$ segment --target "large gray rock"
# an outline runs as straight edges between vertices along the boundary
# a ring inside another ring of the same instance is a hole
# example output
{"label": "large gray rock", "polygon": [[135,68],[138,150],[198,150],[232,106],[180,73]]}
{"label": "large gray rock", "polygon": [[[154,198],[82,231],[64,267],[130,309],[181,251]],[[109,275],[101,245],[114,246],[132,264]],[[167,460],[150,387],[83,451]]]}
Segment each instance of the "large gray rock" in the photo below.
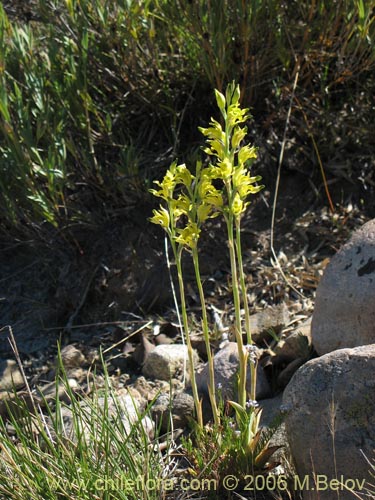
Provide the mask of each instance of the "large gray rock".
{"label": "large gray rock", "polygon": [[[298,370],[284,392],[283,406],[289,409],[285,422],[289,444],[301,485],[304,481],[304,500],[330,500],[337,498],[336,479],[359,491],[364,481],[370,481],[369,466],[363,454],[372,460],[375,446],[375,344],[351,349],[338,350],[308,362]],[[340,500],[353,500],[353,494],[340,486]]]}
{"label": "large gray rock", "polygon": [[319,355],[342,348],[375,343],[375,218],[355,232],[351,238],[331,260],[326,269],[317,289],[315,307],[312,323],[312,342]]}
{"label": "large gray rock", "polygon": [[[224,399],[231,399],[236,398],[237,376],[239,368],[238,348],[236,342],[228,342],[225,347],[216,353],[214,357],[214,367],[215,385],[221,387],[221,392]],[[261,399],[269,397],[271,390],[267,379],[262,367],[258,364],[257,370],[256,391],[256,398]],[[208,364],[206,363],[201,371],[197,375],[196,379],[198,390],[206,394],[208,393],[208,385],[209,373]],[[251,389],[251,381],[250,370],[248,367],[247,374],[247,389],[249,393]]]}

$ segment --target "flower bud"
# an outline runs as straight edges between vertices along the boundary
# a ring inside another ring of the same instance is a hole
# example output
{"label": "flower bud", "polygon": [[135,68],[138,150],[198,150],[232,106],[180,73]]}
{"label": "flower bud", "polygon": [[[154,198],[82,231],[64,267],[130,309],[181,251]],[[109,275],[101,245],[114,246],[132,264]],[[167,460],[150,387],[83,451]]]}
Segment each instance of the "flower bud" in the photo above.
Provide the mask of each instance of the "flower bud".
{"label": "flower bud", "polygon": [[215,90],[215,95],[217,103],[218,106],[223,115],[225,114],[225,109],[226,101],[224,95],[216,89]]}

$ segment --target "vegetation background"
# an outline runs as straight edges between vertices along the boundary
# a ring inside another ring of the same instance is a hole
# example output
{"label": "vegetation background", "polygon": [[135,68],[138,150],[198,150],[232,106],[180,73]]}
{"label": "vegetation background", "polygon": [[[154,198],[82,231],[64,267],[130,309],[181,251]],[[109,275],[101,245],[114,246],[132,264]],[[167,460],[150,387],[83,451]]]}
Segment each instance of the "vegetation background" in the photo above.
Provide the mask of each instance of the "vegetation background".
{"label": "vegetation background", "polygon": [[[254,118],[250,133],[253,142],[260,147],[259,164],[255,167],[270,188],[275,182],[278,157],[288,110],[291,102],[291,117],[288,130],[285,168],[298,170],[311,179],[320,194],[324,171],[328,184],[344,179],[366,190],[373,187],[374,151],[374,0],[316,0],[309,2],[262,0],[185,0],[116,0],[40,0],[29,2],[3,1],[0,14],[0,221],[3,234],[24,238],[42,232],[61,231],[68,240],[73,240],[73,227],[100,223],[118,217],[131,203],[148,201],[147,189],[176,155],[181,160],[190,160],[198,154],[201,143],[196,127],[208,122],[214,104],[213,87],[222,90],[233,79],[242,87],[242,105],[251,107]],[[292,100],[293,84],[298,71],[298,79]]]}

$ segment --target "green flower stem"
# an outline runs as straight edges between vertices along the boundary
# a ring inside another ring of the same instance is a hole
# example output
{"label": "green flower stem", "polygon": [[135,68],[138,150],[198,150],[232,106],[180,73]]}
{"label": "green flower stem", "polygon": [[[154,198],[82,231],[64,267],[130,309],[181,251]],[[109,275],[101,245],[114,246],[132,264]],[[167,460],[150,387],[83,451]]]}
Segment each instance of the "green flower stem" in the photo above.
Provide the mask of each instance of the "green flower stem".
{"label": "green flower stem", "polygon": [[201,401],[200,401],[196,383],[193,350],[190,337],[188,323],[184,285],[182,269],[182,254],[183,248],[182,244],[177,251],[174,242],[172,242],[172,246],[175,257],[177,270],[180,293],[181,305],[181,309],[184,329],[188,351],[190,379],[197,416],[198,426],[203,429],[203,418]]}
{"label": "green flower stem", "polygon": [[208,388],[212,411],[213,412],[214,422],[217,427],[220,423],[220,418],[216,400],[216,394],[214,374],[214,363],[211,351],[208,323],[204,293],[201,280],[197,247],[192,249],[192,254],[196,279],[200,298],[202,313],[203,333],[206,349],[208,362],[209,372]]}
{"label": "green flower stem", "polygon": [[247,339],[247,344],[253,344],[250,324],[250,317],[248,301],[247,296],[247,292],[245,280],[245,276],[243,268],[243,263],[241,245],[240,222],[240,218],[238,217],[235,222],[236,230],[236,252],[238,264],[239,275],[241,288],[241,292],[243,300],[243,304],[245,313],[245,328]]}
{"label": "green flower stem", "polygon": [[247,357],[244,351],[242,336],[240,306],[240,296],[238,286],[237,265],[236,260],[236,256],[233,231],[234,233],[233,216],[231,213],[226,218],[228,234],[228,242],[230,257],[232,277],[233,298],[235,310],[235,336],[238,348],[239,364],[239,375],[238,398],[238,402],[244,409],[246,405],[246,383],[247,361]]}
{"label": "green flower stem", "polygon": [[[252,345],[253,341],[251,333],[250,319],[250,315],[248,302],[246,285],[245,280],[245,276],[243,268],[243,264],[241,244],[240,223],[240,218],[236,218],[235,224],[236,226],[236,250],[238,265],[242,297],[243,297],[243,303],[245,314],[245,328],[247,339],[247,344]],[[256,365],[252,362],[250,362],[251,385],[250,396],[250,400],[256,400]]]}

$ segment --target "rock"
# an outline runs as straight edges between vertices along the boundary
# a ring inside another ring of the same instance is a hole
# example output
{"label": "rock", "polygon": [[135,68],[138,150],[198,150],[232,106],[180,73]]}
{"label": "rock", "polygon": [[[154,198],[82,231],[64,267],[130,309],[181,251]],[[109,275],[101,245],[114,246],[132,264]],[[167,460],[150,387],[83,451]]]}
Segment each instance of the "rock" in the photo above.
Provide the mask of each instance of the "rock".
{"label": "rock", "polygon": [[287,365],[279,374],[277,378],[277,386],[280,388],[285,388],[289,382],[296,371],[306,362],[306,358],[296,358]]}
{"label": "rock", "polygon": [[[172,429],[171,424],[173,424],[173,429],[181,428],[185,429],[190,419],[193,418],[195,409],[193,396],[185,392],[179,392],[173,396],[171,402],[170,393],[163,393],[157,398],[152,408],[152,414],[153,418],[156,422],[156,426],[158,427],[160,422],[162,432],[167,432]],[[172,422],[170,421],[170,417],[172,418]]]}
{"label": "rock", "polygon": [[147,336],[142,333],[141,336],[140,342],[135,349],[133,355],[133,359],[140,365],[144,364],[147,358],[151,352],[155,349],[155,345],[147,338]]}
{"label": "rock", "polygon": [[[142,417],[142,403],[125,392],[116,394],[115,399],[110,396],[106,398],[102,396],[90,401],[84,400],[79,403],[80,411],[74,413],[81,415],[77,422],[84,434],[88,442],[99,438],[101,434],[100,426],[103,421],[102,415],[106,415],[108,419],[114,421],[112,432],[119,432],[125,436],[129,435],[135,425],[140,425],[148,439],[153,439],[154,435],[154,425],[151,419],[147,415]],[[77,440],[72,408],[67,406],[62,406],[61,413],[63,418],[65,430],[65,435],[75,443]]]}
{"label": "rock", "polygon": [[282,412],[281,410],[282,406],[283,394],[281,393],[274,397],[261,400],[259,405],[262,410],[261,423],[260,421],[261,426],[265,426],[267,427],[272,426],[273,422],[279,417]]}
{"label": "rock", "polygon": [[[60,353],[61,359],[63,365],[66,370],[72,368],[80,368],[86,361],[85,357],[81,351],[76,347],[71,344],[62,348]],[[56,362],[58,365],[58,358]]]}
{"label": "rock", "polygon": [[11,391],[16,390],[25,385],[24,380],[22,374],[17,365],[16,361],[10,359],[6,360],[0,360],[0,391]]}
{"label": "rock", "polygon": [[[153,439],[154,435],[154,425],[150,417],[146,415],[141,418],[141,414],[144,409],[143,401],[134,399],[133,397],[126,393],[120,393],[116,396],[122,413],[121,418],[124,428],[125,434],[130,434],[133,426],[138,423],[141,424],[145,433],[149,439]],[[109,410],[115,412],[115,404],[112,400],[112,407],[110,404]]]}
{"label": "rock", "polygon": [[138,394],[140,398],[146,401],[151,401],[155,399],[161,392],[165,392],[170,390],[170,386],[169,382],[163,381],[156,381],[148,380],[143,376],[138,376],[135,381],[133,385],[127,387],[129,393],[133,396],[133,392]]}
{"label": "rock", "polygon": [[326,268],[317,290],[315,306],[312,323],[312,339],[315,350],[321,355],[342,348],[371,344],[375,342],[375,309],[374,305],[375,289],[375,218],[362,226],[331,260]]}
{"label": "rock", "polygon": [[250,318],[250,325],[252,336],[255,342],[259,342],[270,336],[269,330],[273,330],[276,334],[280,333],[282,329],[289,321],[290,317],[288,309],[285,303],[274,306],[270,306],[261,311],[251,315]]}
{"label": "rock", "polygon": [[34,408],[42,404],[41,400],[35,395],[31,397],[27,391],[20,391],[16,393],[4,391],[0,391],[0,417],[5,419],[10,417],[21,418],[24,416],[25,408],[28,408],[29,412],[33,412]]}
{"label": "rock", "polygon": [[[185,366],[186,368],[186,376],[188,380],[189,371],[188,366],[188,352],[186,346],[179,344],[163,344],[155,347],[155,348],[147,357],[143,367],[143,374],[147,377],[162,380],[169,380],[172,378],[183,378]],[[195,352],[194,357],[196,362],[198,361],[198,357]]]}
{"label": "rock", "polygon": [[298,358],[307,359],[310,357],[312,347],[311,330],[311,317],[294,330],[284,339],[280,340],[274,349],[275,355],[279,355],[287,357],[293,360]]}
{"label": "rock", "polygon": [[[221,392],[224,399],[232,399],[236,397],[236,388],[238,368],[239,368],[237,343],[233,342],[228,342],[225,347],[215,354],[214,359],[215,385],[221,385]],[[258,363],[257,372],[256,399],[260,399],[268,397],[271,391],[266,377],[262,367]],[[198,373],[196,378],[198,390],[206,394],[208,393],[208,389],[207,385],[209,375],[208,364],[206,363],[201,371]],[[248,368],[247,373],[247,389],[250,393],[251,385],[250,371]]]}
{"label": "rock", "polygon": [[[56,389],[56,382],[54,381],[41,386],[37,387],[37,395],[43,400],[47,403],[54,402],[58,396],[59,401],[65,403],[70,404],[71,400],[70,396],[65,383],[60,381],[59,381]],[[68,378],[67,382],[70,388],[73,392],[78,390],[79,386],[77,380],[72,378],[72,379]]]}
{"label": "rock", "polygon": [[[370,480],[369,465],[365,460],[362,451],[367,457],[372,458],[375,447],[375,344],[355,348],[338,350],[307,362],[295,374],[284,392],[283,404],[290,409],[285,420],[288,439],[297,472],[301,480],[308,478],[311,487],[317,489],[318,485],[314,483],[313,473],[329,480],[342,477],[349,480]],[[330,488],[319,490],[319,500],[332,500],[337,494]],[[304,490],[304,500],[312,500],[317,498],[316,491]],[[351,500],[355,496],[350,492],[343,490],[340,494],[340,500]]]}
{"label": "rock", "polygon": [[156,346],[157,345],[168,344],[172,344],[174,341],[175,340],[163,333],[160,334],[155,337]]}
{"label": "rock", "polygon": [[277,382],[277,388],[285,388],[296,371],[301,366],[310,358],[313,351],[311,339],[311,318],[310,318],[299,326],[296,330],[291,332],[286,338],[279,341],[275,347],[272,355],[270,359],[272,367],[278,369]]}

